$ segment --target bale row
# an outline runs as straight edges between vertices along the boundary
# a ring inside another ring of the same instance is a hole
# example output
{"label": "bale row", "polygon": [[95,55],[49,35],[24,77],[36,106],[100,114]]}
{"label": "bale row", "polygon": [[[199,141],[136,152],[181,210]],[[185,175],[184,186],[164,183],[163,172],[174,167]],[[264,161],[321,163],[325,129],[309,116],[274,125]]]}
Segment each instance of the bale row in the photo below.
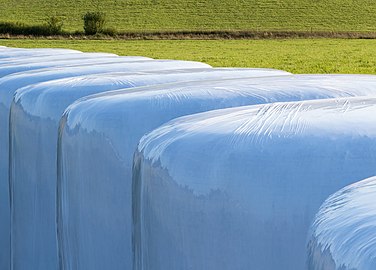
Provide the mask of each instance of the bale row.
{"label": "bale row", "polygon": [[329,226],[315,222],[315,216],[328,196],[347,185],[376,174],[376,127],[373,123],[376,116],[376,75],[294,75],[280,70],[258,69],[213,68],[203,63],[171,60],[155,60],[144,57],[124,57],[102,53],[89,53],[60,49],[20,49],[0,47],[0,269],[25,270],[90,269],[179,270],[192,269],[369,269],[373,268],[343,268],[340,259],[329,266],[318,268],[328,256],[316,248],[325,244],[326,251],[342,238],[316,237]]}

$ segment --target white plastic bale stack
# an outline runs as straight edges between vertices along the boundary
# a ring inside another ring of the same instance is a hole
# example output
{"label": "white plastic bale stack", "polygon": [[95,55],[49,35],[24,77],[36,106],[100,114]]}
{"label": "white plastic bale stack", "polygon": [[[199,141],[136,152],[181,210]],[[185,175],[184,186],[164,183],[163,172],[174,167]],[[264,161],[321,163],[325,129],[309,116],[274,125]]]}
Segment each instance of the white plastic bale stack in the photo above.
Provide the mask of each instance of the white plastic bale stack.
{"label": "white plastic bale stack", "polygon": [[1,52],[11,49],[5,46],[0,46],[0,50]]}
{"label": "white plastic bale stack", "polygon": [[[2,58],[0,59],[0,63],[1,65],[9,63],[16,61],[22,61],[26,63],[34,61],[38,61],[41,57],[42,59],[45,57],[60,57],[62,58],[67,57],[72,55],[76,55],[83,54],[83,52],[79,51],[72,51],[67,54],[61,53],[53,54],[53,53],[45,55],[37,55],[39,54],[33,55],[34,54],[23,56],[22,55],[19,57],[12,57]],[[8,51],[9,52],[13,50],[14,49],[3,49],[3,51],[0,47],[0,53],[4,53]]]}
{"label": "white plastic bale stack", "polygon": [[0,78],[11,74],[42,69],[45,69],[69,67],[100,64],[125,63],[154,60],[149,58],[143,57],[121,57],[114,55],[110,54],[94,53],[82,53],[80,54],[71,54],[66,56],[62,59],[55,59],[57,56],[41,57],[39,62],[21,63],[16,63],[19,61],[13,61],[10,63],[0,65]]}
{"label": "white plastic bale stack", "polygon": [[[54,59],[54,58],[59,59],[63,59],[80,55],[84,54],[83,52],[79,51],[75,51],[71,52],[67,53],[69,54],[59,53],[55,54],[43,55],[41,56],[37,54],[35,55],[29,55],[17,57],[14,57],[0,58],[0,67],[7,65],[19,63],[22,64],[27,64],[34,63],[43,62],[43,59],[51,58]],[[3,50],[2,51],[0,47],[0,54],[4,53],[8,50],[9,51],[13,50],[11,49]]]}
{"label": "white plastic bale stack", "polygon": [[[178,68],[206,68],[210,66],[201,63],[185,61],[166,61],[168,60],[152,61],[147,60],[145,61],[134,62],[135,58],[119,57],[108,60],[105,58],[100,58],[96,60],[91,59],[81,60],[74,60],[69,66],[55,67],[52,69],[40,69],[33,71],[19,73],[0,78],[0,119],[2,119],[1,124],[4,125],[0,130],[0,136],[7,136],[8,132],[8,125],[9,109],[14,94],[17,89],[28,85],[44,81],[55,79],[78,76],[88,74],[99,74],[117,71],[130,72],[144,70],[170,70]],[[5,141],[5,137],[2,137],[0,141]]]}
{"label": "white plastic bale stack", "polygon": [[[59,243],[63,269],[76,269],[75,265],[84,265],[88,269],[101,269],[105,268],[118,269],[118,261],[122,262],[121,267],[131,259],[131,255],[121,251],[130,249],[131,235],[131,172],[133,154],[138,142],[142,136],[168,121],[180,116],[221,108],[273,102],[376,94],[376,77],[372,76],[285,76],[270,78],[261,78],[198,82],[142,88],[136,90],[121,91],[85,98],[70,106],[63,117],[59,138],[58,169],[58,213]],[[121,260],[111,260],[116,254]]]}
{"label": "white plastic bale stack", "polygon": [[[0,166],[0,180],[0,221],[1,219],[0,228],[0,269],[10,269],[10,253],[9,246],[10,242],[9,238],[10,234],[9,205],[9,193],[8,195],[9,187],[7,183],[8,181],[8,168],[7,163],[9,162],[4,162],[4,164]],[[37,50],[2,47],[0,53],[0,64],[5,63],[10,63],[12,60],[21,59],[25,57],[32,57],[39,58],[37,57],[47,56],[51,54],[56,55],[63,57],[68,57],[80,54],[79,51],[59,49],[39,49]],[[2,147],[1,158],[6,158],[6,155],[10,155]],[[1,140],[0,144],[7,143],[3,140],[9,140],[2,136],[1,136],[0,140]],[[1,123],[0,125],[7,124],[5,123]]]}
{"label": "white plastic bale stack", "polygon": [[376,98],[344,98],[343,99],[271,104],[266,105],[215,111],[174,120],[155,130],[141,140],[135,159],[133,192],[136,269],[205,269],[209,270],[220,269],[306,269],[306,241],[310,225],[322,202],[333,192],[346,185],[376,173]]}
{"label": "white plastic bale stack", "polygon": [[308,248],[308,269],[313,270],[371,270],[376,269],[376,208],[375,204],[376,188],[376,176],[345,187],[332,195],[323,203],[317,215],[313,224]]}
{"label": "white plastic bale stack", "polygon": [[64,60],[64,57],[69,57],[81,54],[84,54],[80,51],[60,49],[46,49],[42,50],[26,49],[11,48],[3,49],[0,48],[0,66],[10,64],[14,62],[21,61],[38,61],[39,58],[42,59],[46,57],[52,57],[50,56],[60,57]]}
{"label": "white plastic bale stack", "polygon": [[[75,69],[80,68],[85,69],[85,63],[89,69],[95,64],[110,63],[123,63],[128,65],[138,59],[145,65],[149,58],[138,57],[140,58],[130,57],[116,57],[110,54],[110,57],[106,57],[105,54],[91,54],[83,54],[73,53],[64,56],[72,60],[57,61],[53,61],[44,64],[52,68],[40,69],[37,71],[30,71],[26,73],[18,73],[0,78],[0,149],[3,149],[0,152],[0,220],[2,220],[0,231],[0,246],[2,251],[0,256],[5,258],[0,260],[0,264],[9,265],[10,261],[9,248],[10,227],[9,190],[9,149],[9,112],[10,106],[14,93],[17,88],[36,82],[46,80],[53,78],[54,68],[58,71],[63,72],[63,67]],[[0,73],[4,72],[9,73],[21,71],[25,68],[15,64],[1,70]],[[48,76],[42,76],[47,72]],[[44,58],[48,58],[46,55]],[[56,68],[61,67],[61,69]]]}
{"label": "white plastic bale stack", "polygon": [[88,65],[92,63],[96,64],[100,59],[104,63],[109,63],[124,62],[124,59],[127,59],[127,62],[136,61],[147,61],[152,59],[142,58],[128,58],[120,57],[115,55],[98,53],[82,53],[80,54],[73,54],[61,56],[53,56],[35,57],[24,59],[22,58],[4,63],[0,65],[0,78],[14,73],[29,71],[46,68],[61,67],[65,66],[80,65],[80,62],[83,61],[81,65]]}
{"label": "white plastic bale stack", "polygon": [[66,55],[71,54],[75,54],[79,51],[67,49],[26,49],[12,48],[8,48],[10,49],[1,50],[0,53],[0,64],[3,59],[12,58],[17,58],[35,56],[33,57],[42,56],[53,55],[62,54]]}
{"label": "white plastic bale stack", "polygon": [[[88,74],[99,74],[118,71],[131,72],[145,70],[170,70],[180,68],[206,68],[210,66],[201,63],[185,61],[166,61],[168,60],[152,61],[147,60],[145,61],[134,62],[135,58],[119,57],[107,60],[104,58],[100,58],[96,60],[91,59],[81,60],[77,59],[70,63],[70,65],[63,65],[60,67],[41,69],[9,75],[0,79],[0,143],[4,143],[7,141],[8,131],[8,122],[10,105],[14,94],[17,89],[28,85],[48,80],[78,76]],[[5,151],[1,152],[5,155],[8,155],[8,146],[4,146]],[[2,166],[2,173],[8,166]],[[3,164],[3,158],[0,158],[1,164]]]}
{"label": "white plastic bale stack", "polygon": [[[37,64],[41,62],[53,61],[57,61],[73,59],[77,58],[82,57],[82,59],[88,58],[103,57],[111,58],[112,57],[119,57],[118,55],[109,53],[90,53],[76,52],[78,53],[74,53],[67,55],[62,55],[62,54],[46,56],[32,57],[33,56],[29,57],[15,58],[17,59],[10,58],[5,60],[1,60],[0,67],[3,67],[9,65],[13,65],[18,64],[16,65],[29,64]],[[136,57],[139,58],[135,60],[150,60],[152,59],[141,57]]]}
{"label": "white plastic bale stack", "polygon": [[[28,86],[17,90],[11,110],[10,119],[10,137],[11,145],[10,149],[11,171],[10,181],[12,185],[13,216],[12,231],[18,232],[12,238],[13,256],[22,269],[28,265],[38,265],[38,258],[44,258],[49,257],[45,253],[51,251],[56,245],[56,218],[55,207],[57,142],[59,121],[66,107],[79,98],[88,95],[122,88],[122,89],[182,81],[198,81],[212,79],[236,78],[257,76],[288,75],[289,73],[277,70],[259,69],[191,69],[154,72],[140,72],[135,74],[123,73],[112,73],[99,76],[95,75],[55,80]],[[43,231],[44,237],[40,243],[37,237]],[[23,259],[28,255],[33,261]],[[121,250],[121,254],[132,251]],[[116,263],[112,258],[108,263]],[[131,265],[125,265],[125,268],[129,269]],[[109,249],[105,253],[112,253]],[[35,157],[39,157],[36,161]]]}
{"label": "white plastic bale stack", "polygon": [[[14,94],[18,88],[31,84],[54,79],[73,77],[88,74],[99,74],[120,71],[127,72],[144,71],[172,70],[182,68],[190,69],[205,68],[211,67],[208,65],[196,62],[184,61],[162,60],[150,61],[134,61],[133,56],[130,61],[125,57],[120,57],[124,60],[112,63],[102,64],[103,59],[99,59],[96,64],[91,61],[91,64],[85,66],[83,60],[77,60],[83,66],[65,66],[65,67],[24,72],[6,76],[0,79],[0,147],[5,150],[1,152],[0,160],[1,178],[1,185],[7,186],[9,171],[8,169],[9,165],[8,161],[9,157],[9,114],[11,102]],[[46,264],[53,263],[56,259],[56,253],[52,259],[46,260]],[[54,269],[48,265],[46,269]],[[9,198],[7,193],[5,200]]]}

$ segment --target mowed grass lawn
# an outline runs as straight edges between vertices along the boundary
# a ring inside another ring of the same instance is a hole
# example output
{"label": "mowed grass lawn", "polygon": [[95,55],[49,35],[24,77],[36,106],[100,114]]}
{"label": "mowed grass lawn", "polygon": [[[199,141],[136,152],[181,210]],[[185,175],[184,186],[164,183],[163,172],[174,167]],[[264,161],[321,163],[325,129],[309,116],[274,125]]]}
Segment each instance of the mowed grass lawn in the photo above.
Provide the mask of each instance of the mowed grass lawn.
{"label": "mowed grass lawn", "polygon": [[376,2],[372,0],[89,0],[1,0],[0,21],[18,21],[30,24],[42,24],[48,16],[57,15],[65,18],[65,29],[70,31],[77,30],[82,30],[82,16],[85,12],[99,10],[106,13],[109,27],[114,27],[120,31],[207,30],[295,30],[308,31],[312,30],[339,31],[376,31]]}
{"label": "mowed grass lawn", "polygon": [[147,56],[158,59],[174,59],[191,60],[205,62],[216,67],[260,67],[281,69],[295,73],[353,73],[376,74],[376,40],[350,39],[299,39],[277,40],[146,40],[138,41],[116,40],[44,40],[40,39],[32,40],[19,39],[21,40],[0,39],[0,45],[29,48],[44,47],[52,47],[69,48],[89,52],[109,52],[121,55],[138,55]]}

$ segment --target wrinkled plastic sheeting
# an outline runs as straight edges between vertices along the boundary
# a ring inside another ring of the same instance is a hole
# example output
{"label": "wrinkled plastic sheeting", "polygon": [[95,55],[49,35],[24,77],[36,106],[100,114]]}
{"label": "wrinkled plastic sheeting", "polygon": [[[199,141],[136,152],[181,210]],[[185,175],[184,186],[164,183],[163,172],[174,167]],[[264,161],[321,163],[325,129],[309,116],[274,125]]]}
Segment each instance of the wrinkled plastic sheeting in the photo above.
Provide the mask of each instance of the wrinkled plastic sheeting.
{"label": "wrinkled plastic sheeting", "polygon": [[37,57],[40,56],[52,55],[61,54],[67,55],[70,54],[75,54],[79,51],[75,50],[67,49],[50,49],[46,48],[40,49],[25,49],[11,48],[4,50],[0,51],[0,64],[3,59],[12,58],[26,57],[33,56]]}
{"label": "wrinkled plastic sheeting", "polygon": [[[6,143],[8,134],[8,122],[10,105],[14,94],[17,89],[28,85],[50,80],[77,76],[89,74],[99,74],[119,71],[126,72],[130,72],[154,70],[170,70],[182,68],[190,69],[199,68],[208,68],[208,65],[196,62],[182,61],[175,61],[163,60],[131,62],[125,57],[117,57],[120,59],[112,58],[109,60],[99,58],[96,62],[92,59],[80,60],[75,60],[69,66],[65,66],[61,63],[62,66],[52,68],[40,69],[8,75],[0,79],[0,143]],[[8,146],[5,146],[1,149],[6,149],[1,153],[8,156]],[[1,170],[2,174],[8,166],[1,165]],[[4,157],[0,157],[0,163],[3,164]]]}
{"label": "wrinkled plastic sheeting", "polygon": [[372,270],[376,269],[376,209],[375,205],[376,185],[376,177],[372,177],[348,186],[331,195],[324,203],[321,207],[313,223],[308,252],[308,268],[311,270]]}
{"label": "wrinkled plastic sheeting", "polygon": [[278,103],[215,111],[177,119],[162,126],[141,139],[135,159],[133,192],[135,243],[137,269],[271,269],[306,269],[306,241],[310,225],[322,202],[331,194],[340,188],[376,172],[376,98],[343,98],[337,99],[288,103]]}
{"label": "wrinkled plastic sheeting", "polygon": [[[78,60],[83,66],[70,66],[58,67],[51,69],[41,69],[33,71],[29,71],[6,76],[0,79],[0,148],[4,150],[0,154],[0,165],[1,173],[0,180],[2,191],[8,185],[9,149],[9,115],[10,107],[14,94],[17,89],[28,85],[50,80],[77,76],[89,74],[99,74],[119,71],[126,72],[147,71],[172,70],[182,68],[190,69],[209,68],[210,66],[202,63],[186,61],[160,60],[132,62],[126,61],[118,61],[111,63],[102,64],[103,59],[98,59],[98,63],[94,63],[90,60],[91,65],[84,65],[85,60]],[[4,200],[7,201],[9,197],[7,194]],[[6,207],[8,203],[3,206]]]}
{"label": "wrinkled plastic sheeting", "polygon": [[[11,148],[10,157],[11,179],[13,195],[12,224],[12,243],[13,257],[17,262],[19,270],[29,267],[35,268],[42,263],[39,261],[57,254],[56,231],[56,172],[57,142],[59,122],[64,110],[78,98],[93,94],[118,89],[123,89],[148,85],[152,85],[182,81],[199,81],[203,80],[281,75],[288,75],[289,73],[283,71],[264,69],[193,69],[152,72],[141,72],[133,74],[125,73],[113,73],[97,75],[90,75],[49,81],[24,87],[17,90],[15,96],[11,110],[10,133]],[[37,237],[42,234],[44,235],[43,240]],[[123,254],[132,250],[121,250]],[[129,265],[124,269],[130,269]]]}
{"label": "wrinkled plastic sheeting", "polygon": [[[166,85],[110,93],[82,99],[68,108],[62,120],[59,142],[58,167],[58,219],[60,254],[62,259],[63,269],[74,269],[77,264],[89,269],[121,269],[130,264],[132,253],[123,251],[131,249],[131,171],[133,154],[141,137],[166,122],[180,116],[221,108],[280,101],[288,101],[375,94],[376,76],[306,76],[284,76],[269,78],[242,79]],[[167,269],[181,269],[172,267]]]}

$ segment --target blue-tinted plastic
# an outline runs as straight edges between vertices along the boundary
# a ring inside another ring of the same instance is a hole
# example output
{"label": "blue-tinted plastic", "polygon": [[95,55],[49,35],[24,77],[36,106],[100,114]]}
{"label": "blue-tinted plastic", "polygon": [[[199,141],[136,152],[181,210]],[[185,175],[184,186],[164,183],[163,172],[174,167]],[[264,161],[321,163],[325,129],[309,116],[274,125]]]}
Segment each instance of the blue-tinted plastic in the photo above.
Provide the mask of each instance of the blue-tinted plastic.
{"label": "blue-tinted plastic", "polygon": [[53,55],[62,54],[66,55],[70,54],[74,54],[78,52],[79,51],[67,49],[51,49],[47,48],[39,49],[23,49],[13,48],[9,48],[0,51],[0,64],[3,58],[5,60],[8,58],[12,58],[16,59],[17,58],[35,56],[35,57],[42,56]]}
{"label": "blue-tinted plastic", "polygon": [[[215,111],[176,119],[151,132],[141,140],[135,160],[133,195],[135,242],[137,269],[159,270],[170,269],[205,269],[209,270],[256,269],[272,270],[279,269],[306,270],[306,241],[310,225],[321,204],[331,193],[348,184],[376,173],[376,98],[344,98],[336,100],[327,100],[287,103],[279,103]],[[375,269],[371,268],[335,268],[340,269]],[[354,242],[342,242],[342,244],[352,246]],[[355,253],[347,255],[356,257]]]}
{"label": "blue-tinted plastic", "polygon": [[[141,72],[133,74],[125,73],[114,73],[77,77],[50,81],[21,88],[16,91],[14,102],[11,109],[10,124],[10,133],[11,149],[10,156],[12,172],[10,181],[13,185],[13,214],[12,231],[17,232],[12,235],[13,257],[18,265],[18,269],[23,269],[29,266],[37,267],[40,263],[41,258],[49,258],[56,247],[56,219],[55,206],[57,147],[58,127],[61,116],[68,105],[83,96],[113,90],[181,81],[198,81],[212,79],[219,79],[274,75],[288,75],[289,73],[281,71],[264,69],[193,69],[152,72]],[[102,246],[103,250],[107,255],[111,251]],[[37,236],[43,233],[43,239],[39,240]],[[130,269],[130,265],[126,265],[124,269]],[[132,252],[124,250],[122,252]]]}
{"label": "blue-tinted plastic", "polygon": [[[1,67],[11,64],[36,64],[42,62],[50,61],[63,60],[78,58],[81,56],[84,58],[85,56],[88,57],[92,56],[93,57],[97,56],[100,57],[118,57],[118,55],[109,53],[87,53],[79,52],[75,53],[71,53],[67,55],[63,54],[52,55],[42,56],[32,57],[34,56],[27,57],[23,57],[14,59],[14,58],[1,59],[0,66]],[[148,60],[147,59],[149,58],[145,57],[138,57],[136,58]]]}
{"label": "blue-tinted plastic", "polygon": [[[89,74],[99,74],[118,71],[126,72],[145,71],[171,70],[179,68],[193,69],[200,68],[208,68],[208,65],[196,62],[164,60],[131,62],[124,57],[123,60],[115,60],[110,63],[102,64],[102,62],[106,62],[105,58],[100,59],[95,63],[89,59],[91,65],[84,65],[86,60],[76,60],[83,66],[68,66],[43,69],[18,73],[0,78],[0,148],[4,150],[0,152],[0,173],[1,192],[6,193],[8,184],[8,180],[9,138],[9,112],[14,93],[19,88],[32,84],[49,80],[63,78],[72,77]],[[4,193],[4,196],[0,196],[4,201],[9,202],[9,195]],[[49,258],[49,262],[53,262],[56,258]],[[9,212],[9,208],[4,210]],[[47,269],[53,269],[48,266]],[[7,207],[8,203],[3,206]],[[5,238],[9,237],[6,234]]]}
{"label": "blue-tinted plastic", "polygon": [[[321,207],[317,215],[313,224],[308,247],[308,269],[313,270],[372,270],[376,269],[376,208],[375,204],[376,186],[376,178],[373,177],[348,186],[331,195],[324,203]],[[364,116],[369,118],[369,115]]]}
{"label": "blue-tinted plastic", "polygon": [[[74,269],[78,265],[83,265],[88,269],[120,269],[129,263],[132,255],[124,250],[130,250],[131,236],[131,171],[133,154],[140,137],[175,117],[216,109],[244,105],[284,101],[340,97],[376,94],[376,77],[372,76],[288,76],[269,78],[225,80],[196,83],[196,82],[165,86],[150,87],[142,89],[115,92],[86,98],[69,107],[62,122],[60,138],[58,185],[60,209],[58,214],[59,238],[64,269]],[[205,164],[205,154],[199,160]],[[174,260],[173,256],[168,260]]]}
{"label": "blue-tinted plastic", "polygon": [[133,62],[136,61],[148,61],[153,59],[141,57],[121,57],[114,55],[86,53],[81,54],[74,54],[64,55],[64,59],[56,59],[55,60],[56,56],[52,57],[40,57],[40,62],[16,63],[19,61],[13,61],[7,64],[0,65],[0,78],[8,75],[21,72],[37,70],[42,69],[49,70],[56,67],[62,67],[90,65],[97,64]]}
{"label": "blue-tinted plastic", "polygon": [[[0,59],[0,66],[18,63],[24,64],[31,63],[37,63],[47,58],[66,59],[64,58],[73,56],[77,55],[81,55],[84,54],[83,52],[79,51],[78,51],[74,53],[64,54],[58,54],[42,56],[29,56],[13,58],[12,57],[8,58],[4,58]],[[109,56],[116,56],[113,54],[106,54]],[[0,52],[2,52],[1,48],[0,47]],[[90,53],[88,54],[92,54],[94,53]]]}
{"label": "blue-tinted plastic", "polygon": [[[15,74],[0,78],[0,149],[3,149],[0,152],[0,219],[2,221],[0,232],[0,244],[2,252],[0,252],[0,269],[10,269],[1,266],[10,264],[9,260],[10,256],[4,249],[9,250],[9,239],[10,235],[9,220],[10,213],[9,206],[9,181],[8,172],[9,165],[8,161],[9,157],[8,145],[9,141],[9,111],[11,102],[15,91],[20,87],[40,81],[47,80],[54,77],[54,68],[61,76],[70,76],[65,74],[63,69],[57,69],[57,66],[66,67],[68,71],[70,68],[75,69],[82,67],[82,69],[89,68],[91,69],[93,64],[106,63],[133,63],[136,58],[118,57],[113,57],[107,58],[100,56],[95,58],[95,54],[90,54],[89,58],[85,57],[84,53],[82,59],[78,59],[46,63],[46,66],[51,66],[51,68],[42,69],[35,71],[30,71],[26,73],[15,73]],[[10,69],[5,69],[8,73],[20,71],[17,65],[12,65]],[[79,54],[70,54],[65,57],[69,58]],[[113,69],[108,68],[108,72]],[[46,73],[48,76],[42,76]],[[82,65],[89,65],[86,67]],[[144,60],[142,63],[146,63]]]}

